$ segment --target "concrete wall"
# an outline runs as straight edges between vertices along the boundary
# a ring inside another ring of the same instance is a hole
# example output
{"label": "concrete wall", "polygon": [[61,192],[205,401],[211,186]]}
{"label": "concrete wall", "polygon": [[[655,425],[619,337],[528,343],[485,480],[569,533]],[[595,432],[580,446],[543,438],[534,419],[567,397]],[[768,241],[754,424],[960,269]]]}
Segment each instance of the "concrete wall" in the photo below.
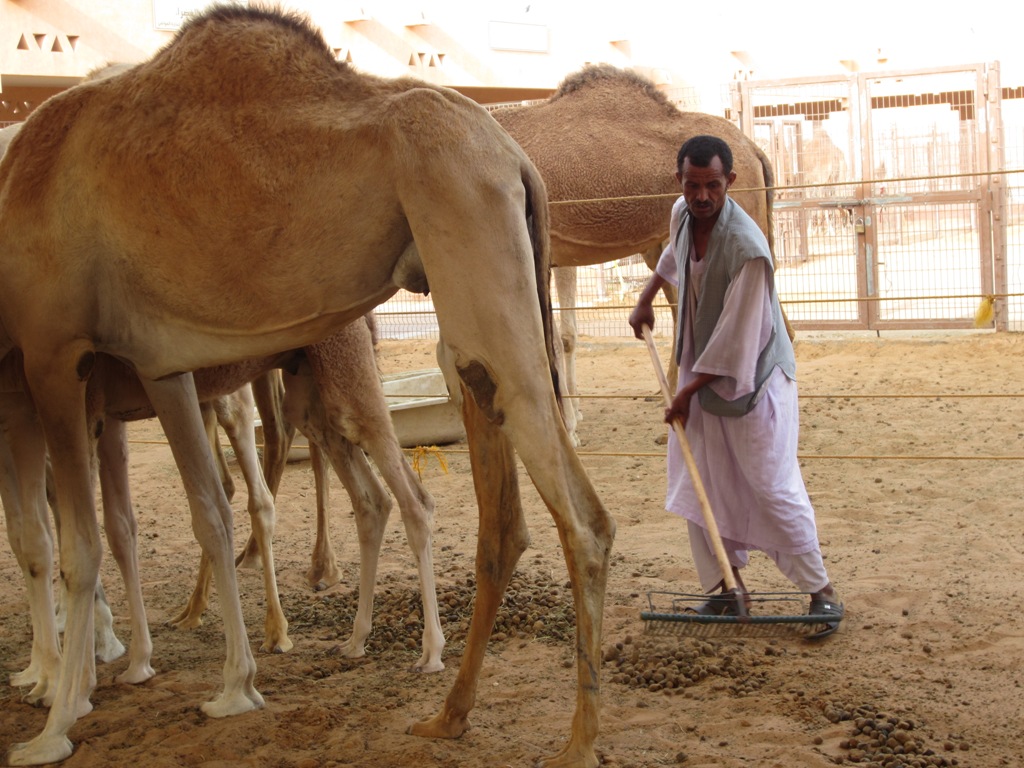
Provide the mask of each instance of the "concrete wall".
{"label": "concrete wall", "polygon": [[[940,66],[1001,60],[1005,85],[1024,80],[1024,54],[1004,0],[975,0],[970,6],[937,0],[923,13],[916,4],[895,4],[888,0],[861,0],[856,6],[823,6],[813,0],[796,0],[771,7],[753,0],[732,0],[727,4],[666,3],[661,0],[515,0],[278,0],[283,7],[310,14],[340,58],[367,72],[388,76],[410,74],[457,89],[484,103],[544,97],[569,73],[589,62],[607,62],[646,74],[687,107],[721,114],[727,84],[734,79],[769,79]],[[168,42],[184,16],[207,6],[207,0],[0,0],[0,113],[0,121],[21,119],[42,94],[70,86],[93,68],[111,61],[142,61]]]}

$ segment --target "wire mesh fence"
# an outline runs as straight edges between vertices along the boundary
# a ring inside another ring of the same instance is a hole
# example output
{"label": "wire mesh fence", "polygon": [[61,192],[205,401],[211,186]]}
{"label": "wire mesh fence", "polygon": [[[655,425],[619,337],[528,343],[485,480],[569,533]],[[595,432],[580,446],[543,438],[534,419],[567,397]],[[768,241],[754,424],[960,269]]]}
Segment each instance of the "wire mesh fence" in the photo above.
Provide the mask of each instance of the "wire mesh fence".
{"label": "wire mesh fence", "polygon": [[[778,293],[790,320],[802,329],[970,328],[982,297],[997,296],[1004,309],[1003,328],[1024,331],[1024,173],[1006,173],[994,184],[990,173],[1024,169],[1024,87],[1002,87],[1000,110],[991,112],[984,95],[985,66],[975,65],[941,71],[734,84],[730,113],[768,156],[775,171],[774,236]],[[627,317],[650,273],[640,256],[577,269],[577,297],[572,308],[563,306],[552,296],[556,314],[573,308],[581,336],[630,338]],[[381,336],[386,338],[437,337],[431,299],[402,292],[377,310]],[[986,140],[989,114],[1000,116],[1002,156],[993,155]],[[670,307],[661,301],[655,331],[660,336],[671,329]],[[668,94],[683,109],[692,108],[693,93]],[[1002,195],[1002,208],[993,202]]]}
{"label": "wire mesh fence", "polygon": [[[631,338],[633,333],[627,322],[628,314],[634,306],[640,290],[650,276],[650,270],[638,254],[619,261],[577,268],[577,297],[573,307],[562,307],[552,285],[552,302],[557,322],[564,309],[575,309],[578,334],[582,336]],[[375,311],[378,335],[384,339],[438,338],[438,329],[431,298],[402,290]],[[655,335],[665,337],[671,336],[672,320],[672,309],[663,299],[655,304]]]}

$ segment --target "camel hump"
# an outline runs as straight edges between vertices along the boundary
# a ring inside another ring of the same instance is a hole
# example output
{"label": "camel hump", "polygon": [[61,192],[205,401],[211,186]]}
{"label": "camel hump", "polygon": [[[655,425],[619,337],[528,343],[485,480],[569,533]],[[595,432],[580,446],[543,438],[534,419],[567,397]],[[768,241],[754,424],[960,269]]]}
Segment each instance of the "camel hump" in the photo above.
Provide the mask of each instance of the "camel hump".
{"label": "camel hump", "polygon": [[216,6],[186,22],[169,44],[138,69],[141,75],[167,79],[162,87],[183,89],[196,94],[206,94],[220,102],[233,99],[254,100],[258,98],[272,104],[279,95],[287,95],[292,101],[317,93],[338,75],[350,71],[347,63],[337,61],[322,34],[307,17],[299,13],[271,9],[226,5]]}
{"label": "camel hump", "polygon": [[614,88],[631,90],[641,94],[655,102],[677,112],[665,94],[649,79],[634,71],[622,69],[606,63],[589,64],[565,77],[550,97],[551,102],[588,89],[601,88]]}

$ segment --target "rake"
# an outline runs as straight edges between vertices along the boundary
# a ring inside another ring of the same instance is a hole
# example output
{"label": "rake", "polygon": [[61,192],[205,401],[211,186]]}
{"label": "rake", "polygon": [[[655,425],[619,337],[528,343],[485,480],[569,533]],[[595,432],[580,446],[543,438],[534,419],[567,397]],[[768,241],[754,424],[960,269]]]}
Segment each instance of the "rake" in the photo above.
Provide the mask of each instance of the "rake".
{"label": "rake", "polygon": [[[640,612],[647,631],[656,634],[671,634],[704,637],[714,636],[771,637],[790,634],[810,638],[828,629],[828,624],[835,621],[835,617],[805,614],[801,611],[810,595],[800,592],[743,594],[738,588],[717,525],[682,424],[677,418],[672,424],[693,484],[716,559],[722,572],[726,595],[731,596],[738,615],[702,615],[695,612],[696,606],[708,599],[707,595],[657,591],[647,593],[649,610]],[[662,392],[666,407],[671,407],[672,397],[649,326],[644,324],[642,330]],[[792,613],[794,603],[799,607],[796,613]],[[750,615],[753,608],[757,609],[757,615]]]}

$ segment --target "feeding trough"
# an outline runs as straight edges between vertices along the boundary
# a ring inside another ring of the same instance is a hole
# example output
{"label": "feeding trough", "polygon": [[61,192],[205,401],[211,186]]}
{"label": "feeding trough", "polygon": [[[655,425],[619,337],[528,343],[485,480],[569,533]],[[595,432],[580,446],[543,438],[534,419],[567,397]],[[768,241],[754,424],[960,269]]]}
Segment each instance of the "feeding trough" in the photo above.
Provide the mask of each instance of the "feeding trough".
{"label": "feeding trough", "polygon": [[[382,382],[385,396],[399,443],[403,447],[411,447],[448,444],[462,439],[465,434],[460,412],[450,399],[443,375],[439,368],[433,368],[385,375]],[[306,437],[297,432],[288,456],[289,462],[309,459],[309,449]],[[263,439],[261,420],[256,416],[257,442],[262,444]]]}
{"label": "feeding trough", "polygon": [[404,447],[447,444],[463,439],[465,433],[460,411],[450,399],[441,369],[433,368],[396,374],[386,375],[383,380],[383,388],[399,443]]}

